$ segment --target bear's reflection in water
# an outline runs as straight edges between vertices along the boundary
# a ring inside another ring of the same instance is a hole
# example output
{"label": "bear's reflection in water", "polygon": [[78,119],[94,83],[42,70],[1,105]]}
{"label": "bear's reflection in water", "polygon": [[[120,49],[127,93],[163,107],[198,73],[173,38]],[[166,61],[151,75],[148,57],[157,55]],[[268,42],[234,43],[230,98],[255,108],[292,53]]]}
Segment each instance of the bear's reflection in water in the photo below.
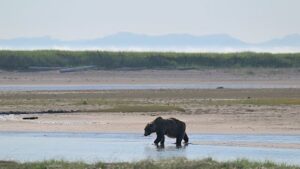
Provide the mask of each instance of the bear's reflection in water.
{"label": "bear's reflection in water", "polygon": [[[190,143],[185,143],[182,145],[177,145],[175,142],[174,144],[176,145],[172,146],[169,146],[166,148],[171,148],[172,147],[172,149],[179,149],[186,148],[189,144]],[[154,144],[152,145],[156,146],[156,148],[158,151],[166,149],[165,148],[165,144]]]}
{"label": "bear's reflection in water", "polygon": [[170,144],[161,145],[157,145],[153,144],[151,145],[145,146],[144,151],[145,157],[147,157],[147,159],[161,159],[177,157],[183,157],[183,158],[187,157],[186,150],[188,147],[187,145],[183,145],[179,147],[180,146],[176,146],[176,144],[172,144],[168,143]]}

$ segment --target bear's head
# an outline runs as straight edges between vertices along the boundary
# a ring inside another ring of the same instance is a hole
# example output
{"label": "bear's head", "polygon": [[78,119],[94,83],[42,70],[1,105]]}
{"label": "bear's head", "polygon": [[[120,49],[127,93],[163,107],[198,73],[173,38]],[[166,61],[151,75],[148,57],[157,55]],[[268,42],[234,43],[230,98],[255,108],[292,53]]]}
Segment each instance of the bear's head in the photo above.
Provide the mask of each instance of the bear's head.
{"label": "bear's head", "polygon": [[144,131],[144,136],[148,136],[157,130],[156,129],[156,128],[154,124],[150,123],[148,123],[145,128]]}

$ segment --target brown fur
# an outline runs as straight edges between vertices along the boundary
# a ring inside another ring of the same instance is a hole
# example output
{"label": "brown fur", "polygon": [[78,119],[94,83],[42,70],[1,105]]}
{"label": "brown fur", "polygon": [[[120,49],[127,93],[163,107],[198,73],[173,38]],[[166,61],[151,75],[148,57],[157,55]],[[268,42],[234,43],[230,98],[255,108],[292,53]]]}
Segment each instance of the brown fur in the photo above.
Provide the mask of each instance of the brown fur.
{"label": "brown fur", "polygon": [[187,143],[189,139],[185,131],[186,129],[186,124],[183,122],[175,118],[163,119],[162,117],[158,117],[153,121],[152,122],[147,124],[144,130],[145,131],[144,135],[147,136],[155,132],[157,135],[157,137],[154,142],[156,144],[160,143],[162,145],[164,144],[165,136],[166,135],[171,138],[176,138],[176,145],[179,146],[181,145],[181,142],[184,138],[185,143]]}

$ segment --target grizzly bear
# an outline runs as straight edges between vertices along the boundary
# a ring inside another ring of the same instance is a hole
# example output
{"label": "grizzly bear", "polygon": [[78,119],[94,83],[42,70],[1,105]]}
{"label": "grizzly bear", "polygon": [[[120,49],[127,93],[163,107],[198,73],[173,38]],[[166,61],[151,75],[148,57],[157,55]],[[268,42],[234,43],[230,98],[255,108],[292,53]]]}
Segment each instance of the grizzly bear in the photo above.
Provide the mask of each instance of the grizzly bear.
{"label": "grizzly bear", "polygon": [[186,130],[186,126],[185,123],[175,118],[163,119],[162,117],[158,117],[153,121],[152,122],[147,124],[144,130],[144,136],[147,136],[155,132],[156,132],[157,136],[157,137],[154,142],[157,146],[159,142],[162,145],[164,145],[165,138],[165,134],[166,135],[171,138],[176,138],[176,144],[177,146],[181,146],[182,139],[183,141],[184,139],[185,143],[188,143],[189,139],[185,131]]}

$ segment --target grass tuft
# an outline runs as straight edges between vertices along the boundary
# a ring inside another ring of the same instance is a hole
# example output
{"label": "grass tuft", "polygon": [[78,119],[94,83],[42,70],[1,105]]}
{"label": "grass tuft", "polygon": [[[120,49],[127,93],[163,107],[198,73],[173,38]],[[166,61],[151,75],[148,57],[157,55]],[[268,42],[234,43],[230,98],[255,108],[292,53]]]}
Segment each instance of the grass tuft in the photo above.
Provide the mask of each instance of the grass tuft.
{"label": "grass tuft", "polygon": [[52,161],[34,162],[24,163],[10,162],[0,161],[0,168],[3,169],[116,169],[176,169],[235,169],[299,169],[300,167],[296,166],[281,164],[276,164],[268,161],[266,162],[252,162],[245,159],[241,159],[233,161],[225,162],[219,162],[215,161],[210,158],[199,160],[188,160],[184,158],[175,158],[171,159],[167,159],[155,161],[156,160],[146,160],[135,162],[127,163],[129,162],[115,163],[104,163],[100,162],[93,164],[88,164],[81,162],[70,162],[51,160]]}

